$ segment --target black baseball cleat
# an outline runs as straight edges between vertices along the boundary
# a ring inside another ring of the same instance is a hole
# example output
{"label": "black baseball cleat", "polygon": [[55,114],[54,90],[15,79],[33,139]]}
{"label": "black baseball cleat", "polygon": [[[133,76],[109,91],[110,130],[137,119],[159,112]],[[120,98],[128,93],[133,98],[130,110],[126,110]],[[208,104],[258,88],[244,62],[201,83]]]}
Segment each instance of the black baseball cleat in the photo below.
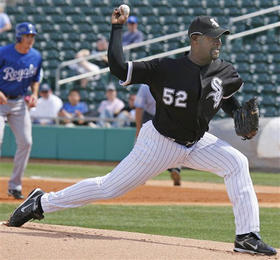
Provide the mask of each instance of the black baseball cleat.
{"label": "black baseball cleat", "polygon": [[24,199],[24,196],[23,196],[21,191],[19,190],[12,189],[8,189],[8,196],[12,196],[16,199]]}
{"label": "black baseball cleat", "polygon": [[38,189],[35,189],[29,194],[27,198],[22,204],[17,207],[10,217],[10,218],[7,223],[7,226],[18,227],[22,226],[23,224],[32,219],[36,219],[40,220],[44,218],[42,208],[41,210],[41,205],[39,205],[39,201],[41,197],[44,193],[41,189],[37,188]]}
{"label": "black baseball cleat", "polygon": [[236,252],[247,253],[265,255],[276,255],[277,251],[273,248],[263,242],[260,236],[257,232],[252,232],[239,239],[236,235],[235,246],[234,251]]}

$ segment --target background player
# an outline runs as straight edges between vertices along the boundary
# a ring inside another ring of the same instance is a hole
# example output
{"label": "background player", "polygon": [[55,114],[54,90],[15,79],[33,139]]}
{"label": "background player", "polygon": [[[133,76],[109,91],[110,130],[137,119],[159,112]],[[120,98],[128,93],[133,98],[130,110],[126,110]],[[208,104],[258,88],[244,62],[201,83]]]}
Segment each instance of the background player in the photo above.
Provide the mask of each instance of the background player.
{"label": "background player", "polygon": [[112,15],[112,28],[108,54],[109,63],[111,72],[123,81],[123,85],[143,83],[148,84],[156,101],[156,114],[154,118],[143,125],[133,149],[128,156],[108,174],[102,177],[90,178],[57,192],[45,193],[39,189],[35,189],[29,196],[27,200],[18,207],[11,216],[8,222],[8,226],[20,226],[32,218],[37,219],[43,219],[43,212],[51,212],[67,208],[81,206],[96,200],[117,197],[140,185],[150,178],[169,168],[179,164],[195,169],[212,172],[224,178],[228,194],[233,206],[236,228],[235,251],[271,255],[276,255],[276,250],[265,244],[259,236],[259,212],[258,203],[250,176],[247,158],[241,153],[225,142],[207,132],[209,122],[221,107],[230,114],[240,108],[233,95],[242,85],[242,80],[230,63],[218,59],[221,46],[221,36],[230,32],[225,29],[221,28],[215,19],[207,16],[199,17],[193,20],[189,28],[188,34],[191,41],[191,50],[188,55],[177,59],[157,59],[146,62],[125,62],[122,49],[122,27],[128,18],[115,9]]}
{"label": "background player", "polygon": [[[143,124],[150,120],[152,120],[155,114],[156,110],[156,103],[149,89],[149,85],[141,84],[140,88],[138,90],[134,104],[135,106],[135,110],[136,132],[136,137],[138,137],[138,135]],[[174,184],[174,186],[180,186],[181,184],[181,178],[180,174],[181,170],[181,166],[177,166],[176,168],[172,168],[168,169],[169,172]]]}
{"label": "background player", "polygon": [[[41,56],[38,51],[32,48],[35,41],[36,30],[33,24],[25,22],[17,25],[15,30],[16,42],[0,48],[0,147],[4,136],[5,117],[6,118],[16,138],[17,150],[14,159],[14,165],[13,172],[8,185],[8,195],[12,196],[17,199],[23,199],[21,180],[29,158],[32,143],[31,126],[31,121],[28,107],[32,107],[36,105],[37,100],[41,66],[42,61]],[[30,85],[32,89],[32,94],[28,100],[24,98]]]}

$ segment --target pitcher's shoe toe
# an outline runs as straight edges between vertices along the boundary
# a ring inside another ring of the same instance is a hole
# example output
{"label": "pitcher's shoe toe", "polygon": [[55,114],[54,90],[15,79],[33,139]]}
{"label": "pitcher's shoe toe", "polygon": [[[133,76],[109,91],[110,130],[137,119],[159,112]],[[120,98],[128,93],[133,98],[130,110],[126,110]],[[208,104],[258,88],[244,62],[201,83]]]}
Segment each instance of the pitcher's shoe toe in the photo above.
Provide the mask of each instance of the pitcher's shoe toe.
{"label": "pitcher's shoe toe", "polygon": [[43,212],[40,205],[39,206],[40,200],[40,199],[44,193],[41,189],[37,188],[38,189],[35,189],[29,194],[27,198],[22,204],[17,207],[10,217],[8,221],[8,226],[19,227],[21,226],[28,221],[32,219],[36,219],[40,220],[44,218],[43,213]]}
{"label": "pitcher's shoe toe", "polygon": [[258,254],[265,255],[275,255],[278,253],[275,249],[268,245],[263,242],[259,234],[255,232],[252,232],[241,238],[236,237],[234,251],[244,253]]}

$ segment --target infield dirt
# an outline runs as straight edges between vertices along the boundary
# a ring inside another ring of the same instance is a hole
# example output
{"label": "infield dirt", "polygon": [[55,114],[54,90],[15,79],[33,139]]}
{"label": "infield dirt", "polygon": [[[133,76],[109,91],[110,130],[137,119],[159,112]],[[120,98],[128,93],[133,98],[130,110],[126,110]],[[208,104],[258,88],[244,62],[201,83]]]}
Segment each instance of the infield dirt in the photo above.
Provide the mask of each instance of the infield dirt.
{"label": "infield dirt", "polygon": [[[163,236],[107,230],[102,230],[34,223],[26,223],[22,228],[13,228],[0,224],[0,259],[6,260],[19,259],[100,259],[104,260],[109,259],[165,259],[228,260],[232,259],[245,260],[280,259],[276,256],[254,256],[246,254],[233,253],[233,243],[227,243]],[[116,199],[96,202],[100,204],[148,204],[197,205],[230,205],[224,184],[198,183],[183,182],[181,187],[173,187],[171,181],[149,181],[144,185],[139,187]],[[34,187],[39,187],[46,191],[56,191],[77,182],[79,180],[51,179],[36,179],[24,178],[23,185],[25,197]],[[275,207],[280,207],[280,191],[278,187],[255,186],[260,206]],[[0,203],[20,203],[6,195],[8,178],[0,178]]]}
{"label": "infield dirt", "polygon": [[[165,204],[180,205],[230,205],[224,184],[205,183],[187,182],[183,182],[181,187],[173,187],[171,181],[159,181],[151,180],[145,184],[131,191],[120,197],[110,200],[96,202],[102,204],[147,204],[145,205],[154,204],[161,205]],[[52,191],[57,191],[77,182],[79,180],[55,179],[39,179],[23,178],[23,193],[26,197],[29,192],[35,188],[39,187],[47,192]],[[262,186],[255,186],[255,188],[259,202],[261,207],[280,207],[280,187]],[[19,201],[7,196],[7,186],[8,178],[3,176],[0,180],[0,202],[14,203],[14,202],[18,203]]]}

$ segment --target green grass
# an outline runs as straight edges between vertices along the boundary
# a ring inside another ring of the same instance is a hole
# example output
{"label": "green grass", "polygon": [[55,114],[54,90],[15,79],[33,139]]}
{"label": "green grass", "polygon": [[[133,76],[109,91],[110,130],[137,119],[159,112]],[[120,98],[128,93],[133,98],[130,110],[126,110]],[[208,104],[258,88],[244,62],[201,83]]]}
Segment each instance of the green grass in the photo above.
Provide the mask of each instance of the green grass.
{"label": "green grass", "polygon": [[[71,164],[67,165],[55,164],[43,164],[29,163],[25,173],[25,177],[36,176],[48,177],[67,178],[84,178],[102,176],[106,174],[112,170],[114,166],[95,166],[91,165]],[[211,173],[203,172],[192,170],[182,170],[182,178],[184,181],[207,182],[223,183],[223,179]],[[253,172],[251,174],[254,184],[263,185],[280,186],[280,174],[275,173]],[[12,163],[8,162],[0,162],[0,176],[10,176],[13,167]],[[154,179],[163,180],[170,179],[168,172],[164,172]]]}
{"label": "green grass", "polygon": [[[103,229],[117,230],[180,237],[208,240],[229,242],[233,242],[234,238],[234,220],[231,207],[215,207],[193,206],[131,206],[109,205],[91,205],[80,208],[70,209],[49,214],[45,214],[45,219],[40,223],[58,224]],[[280,243],[279,239],[280,235],[279,209],[273,208],[260,208],[260,214],[262,231],[261,233],[264,241],[275,247],[280,248]],[[16,206],[14,205],[0,204],[0,220],[6,220]]]}

